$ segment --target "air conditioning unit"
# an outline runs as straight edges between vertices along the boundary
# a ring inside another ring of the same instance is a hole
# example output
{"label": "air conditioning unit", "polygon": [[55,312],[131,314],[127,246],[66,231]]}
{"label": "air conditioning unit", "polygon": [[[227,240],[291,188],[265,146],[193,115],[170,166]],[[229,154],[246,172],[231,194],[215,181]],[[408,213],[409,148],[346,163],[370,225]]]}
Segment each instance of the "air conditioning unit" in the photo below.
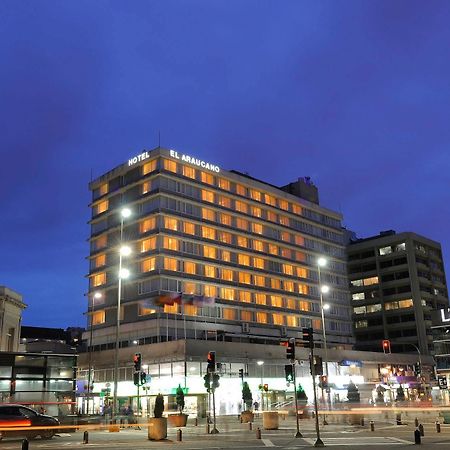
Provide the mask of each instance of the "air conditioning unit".
{"label": "air conditioning unit", "polygon": [[286,337],[287,335],[287,328],[286,326],[282,326],[280,332],[280,333],[282,337]]}
{"label": "air conditioning unit", "polygon": [[249,323],[242,323],[242,332],[245,333],[250,333],[250,327]]}

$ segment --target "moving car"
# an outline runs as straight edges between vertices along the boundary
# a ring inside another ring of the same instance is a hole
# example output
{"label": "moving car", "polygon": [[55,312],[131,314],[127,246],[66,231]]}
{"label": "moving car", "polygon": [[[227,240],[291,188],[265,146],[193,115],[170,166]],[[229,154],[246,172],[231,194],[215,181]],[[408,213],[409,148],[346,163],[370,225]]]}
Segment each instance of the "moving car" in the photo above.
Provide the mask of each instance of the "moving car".
{"label": "moving car", "polygon": [[[52,439],[56,432],[59,425],[59,421],[53,417],[43,414],[38,413],[32,409],[19,404],[0,404],[0,440],[4,437],[19,437],[26,436],[29,440],[39,436],[43,439]],[[33,427],[45,427],[41,429],[33,429]]]}

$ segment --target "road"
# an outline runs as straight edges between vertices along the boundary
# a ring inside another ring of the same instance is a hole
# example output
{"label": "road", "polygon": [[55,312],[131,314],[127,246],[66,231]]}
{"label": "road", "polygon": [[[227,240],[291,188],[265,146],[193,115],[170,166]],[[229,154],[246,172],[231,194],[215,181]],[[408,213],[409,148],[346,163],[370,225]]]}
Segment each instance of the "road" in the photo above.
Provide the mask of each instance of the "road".
{"label": "road", "polygon": [[[144,426],[141,430],[132,429],[123,429],[118,433],[113,433],[106,430],[89,430],[89,444],[83,444],[83,430],[73,433],[62,433],[56,436],[50,442],[38,439],[29,442],[29,449],[55,450],[68,449],[131,450],[158,449],[166,447],[178,447],[183,450],[222,449],[266,449],[270,447],[290,450],[314,448],[316,438],[313,420],[301,420],[301,430],[303,437],[295,438],[295,422],[292,418],[280,422],[280,429],[269,431],[262,430],[261,439],[257,439],[255,429],[262,426],[258,419],[253,426],[253,430],[249,430],[249,425],[239,423],[235,417],[221,417],[218,421],[219,435],[206,434],[205,422],[196,427],[191,424],[183,430],[183,442],[177,442],[177,428],[168,428],[168,440],[156,442],[147,440],[147,430]],[[362,449],[369,446],[371,450],[385,450],[386,446],[400,450],[414,445],[414,423],[398,425],[392,422],[377,421],[374,433],[370,431],[370,426],[354,426],[339,424],[331,424],[321,428],[321,436],[326,447],[331,447],[335,450],[353,448]],[[421,448],[438,450],[450,445],[450,425],[441,425],[441,433],[437,433],[433,422],[424,423],[425,435],[422,439]],[[17,450],[22,448],[22,441],[18,439],[4,439],[0,445],[1,450]]]}

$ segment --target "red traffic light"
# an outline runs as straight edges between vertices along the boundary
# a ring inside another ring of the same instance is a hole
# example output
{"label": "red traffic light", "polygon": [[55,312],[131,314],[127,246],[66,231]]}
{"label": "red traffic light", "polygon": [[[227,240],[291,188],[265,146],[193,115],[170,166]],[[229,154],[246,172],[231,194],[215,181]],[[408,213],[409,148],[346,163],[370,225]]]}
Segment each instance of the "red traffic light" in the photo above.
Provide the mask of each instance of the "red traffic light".
{"label": "red traffic light", "polygon": [[263,388],[265,392],[266,391],[267,393],[268,389],[268,384],[264,384]]}
{"label": "red traffic light", "polygon": [[383,340],[382,343],[383,352],[386,353],[391,353],[391,345],[389,340]]}

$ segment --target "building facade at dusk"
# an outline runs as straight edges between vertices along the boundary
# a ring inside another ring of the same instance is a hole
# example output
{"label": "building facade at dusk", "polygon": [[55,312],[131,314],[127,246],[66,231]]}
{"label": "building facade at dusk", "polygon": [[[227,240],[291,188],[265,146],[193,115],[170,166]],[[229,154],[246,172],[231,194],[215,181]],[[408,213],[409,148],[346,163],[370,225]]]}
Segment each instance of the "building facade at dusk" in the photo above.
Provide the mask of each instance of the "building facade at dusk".
{"label": "building facade at dusk", "polygon": [[352,300],[356,345],[357,350],[382,351],[382,340],[389,340],[392,352],[405,353],[415,353],[418,349],[422,355],[433,354],[432,319],[432,311],[447,307],[449,302],[441,248],[439,243],[410,232],[398,233],[391,231],[370,238],[353,240],[347,248],[348,258],[348,270]]}

